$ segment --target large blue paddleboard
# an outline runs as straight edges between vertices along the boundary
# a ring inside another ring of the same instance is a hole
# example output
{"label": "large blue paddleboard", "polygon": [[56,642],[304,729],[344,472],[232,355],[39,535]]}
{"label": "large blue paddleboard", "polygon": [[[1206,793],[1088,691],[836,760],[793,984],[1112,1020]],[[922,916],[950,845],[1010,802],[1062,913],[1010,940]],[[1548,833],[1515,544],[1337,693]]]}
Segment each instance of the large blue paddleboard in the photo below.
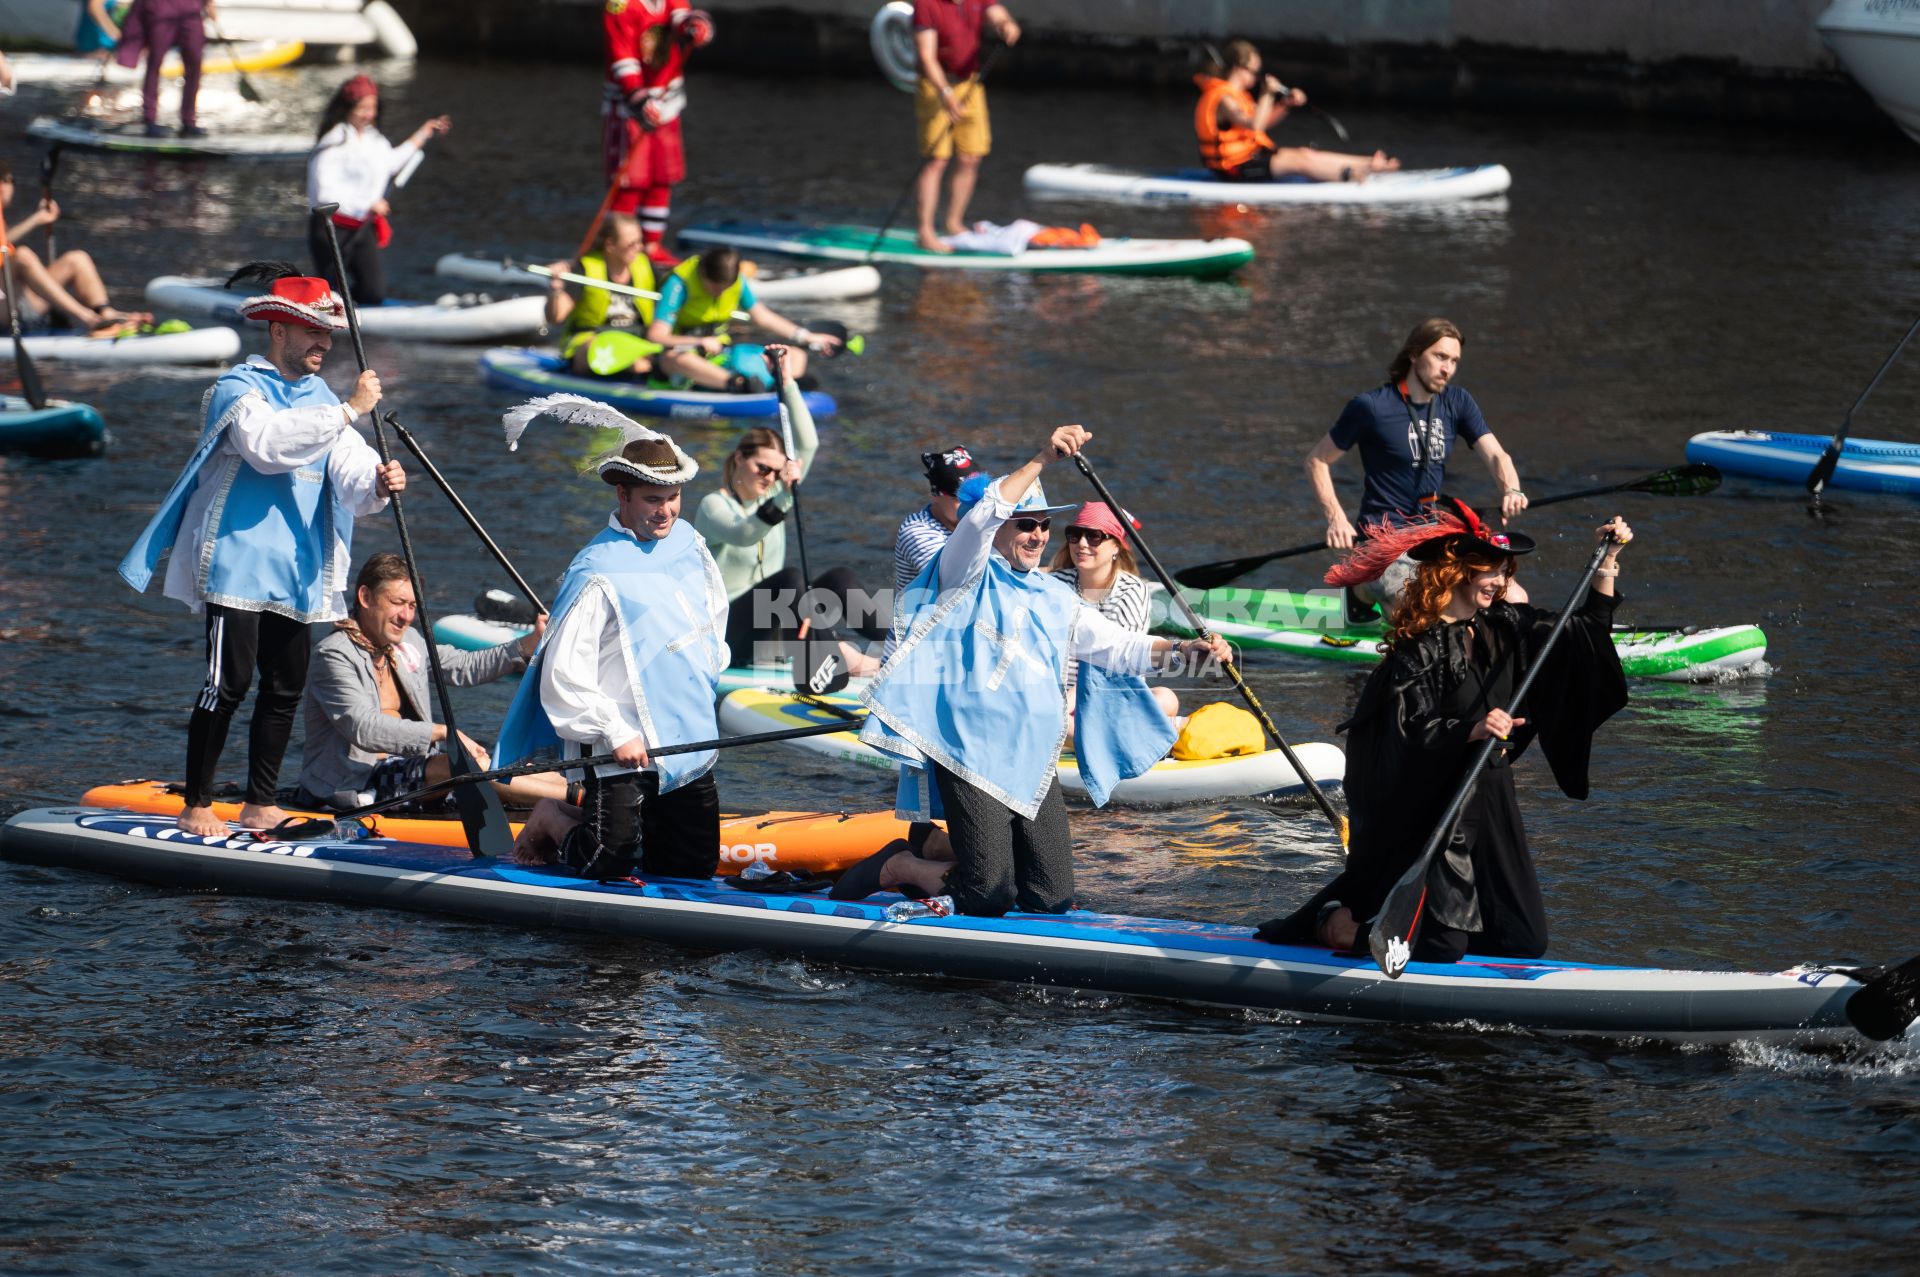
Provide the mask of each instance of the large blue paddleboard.
{"label": "large blue paddleboard", "polygon": [[46,456],[68,457],[98,455],[106,450],[106,428],[97,411],[89,405],[51,399],[43,409],[33,409],[23,397],[0,395],[0,451]]}
{"label": "large blue paddleboard", "polygon": [[[1693,436],[1686,447],[1686,460],[1713,464],[1727,473],[1804,485],[1832,436],[1759,431],[1713,431]],[[1861,491],[1920,494],[1920,445],[1878,440],[1851,439],[1845,441],[1841,456],[1828,487]]]}
{"label": "large blue paddleboard", "polygon": [[[479,360],[483,379],[491,385],[535,396],[562,392],[582,395],[608,403],[626,412],[692,422],[776,416],[779,408],[776,393],[734,394],[672,389],[640,382],[575,375],[557,353],[537,349],[501,347],[487,350]],[[835,413],[838,406],[831,396],[818,391],[805,393],[805,403],[816,418]]]}
{"label": "large blue paddleboard", "polygon": [[470,856],[463,850],[386,840],[287,842],[237,835],[210,838],[186,835],[165,818],[81,806],[18,812],[0,832],[0,855],[197,889],[324,900],[476,917],[516,926],[569,928],[705,950],[760,949],[869,969],[1034,983],[1276,1011],[1316,1020],[1511,1025],[1534,1030],[1702,1041],[1754,1038],[1787,1041],[1860,1040],[1846,1017],[1846,1003],[1862,986],[1846,973],[1819,966],[1759,974],[1668,970],[1533,960],[1471,958],[1449,965],[1413,964],[1391,981],[1366,959],[1256,941],[1245,926],[1072,911],[1067,914],[886,920],[887,902],[834,902],[821,895],[763,895],[704,880],[595,882]]}

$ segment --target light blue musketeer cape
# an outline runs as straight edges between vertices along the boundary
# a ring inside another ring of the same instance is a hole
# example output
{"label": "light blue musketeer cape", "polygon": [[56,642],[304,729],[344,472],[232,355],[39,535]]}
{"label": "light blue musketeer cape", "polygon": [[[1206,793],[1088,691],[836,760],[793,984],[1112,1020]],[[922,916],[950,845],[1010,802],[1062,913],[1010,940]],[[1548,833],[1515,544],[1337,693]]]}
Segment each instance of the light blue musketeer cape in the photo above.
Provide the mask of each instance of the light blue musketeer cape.
{"label": "light blue musketeer cape", "polygon": [[[201,544],[178,547],[178,552],[197,554],[196,579],[207,602],[245,611],[267,611],[308,623],[338,619],[333,600],[343,594],[351,564],[351,541],[354,519],[327,472],[327,460],[283,474],[263,474],[238,456],[230,456],[226,473],[212,480],[220,485],[209,505]],[[163,554],[174,549],[184,517],[207,463],[212,459],[245,395],[257,392],[276,410],[339,404],[338,398],[317,374],[289,381],[271,367],[248,363],[230,368],[218,378],[205,397],[204,428],[194,453],[162,501],[161,506],[118,567],[120,575],[137,591],[145,591]]]}
{"label": "light blue musketeer cape", "polygon": [[[718,738],[715,695],[725,658],[708,606],[709,591],[721,589],[718,570],[702,539],[688,521],[678,519],[664,539],[644,541],[609,526],[590,541],[569,565],[551,613],[547,635],[549,641],[590,583],[603,582],[616,600],[622,642],[645,739],[650,747]],[[493,754],[495,766],[509,766],[536,756],[560,756],[564,745],[541,702],[540,689],[547,647],[544,641],[530,663],[505,720]],[[668,792],[699,778],[713,767],[716,754],[709,751],[660,757],[653,764],[661,776],[661,792]]]}
{"label": "light blue musketeer cape", "polygon": [[[910,618],[906,635],[860,699],[872,710],[859,738],[903,763],[896,811],[907,820],[928,820],[940,813],[926,760],[931,759],[1028,819],[1034,819],[1054,779],[1067,730],[1066,669],[1074,631],[1089,611],[1071,587],[1042,572],[1019,573],[992,554],[980,576],[936,597],[941,550],[916,578],[900,599]],[[1142,678],[1080,663],[1073,726],[1077,763],[1091,801],[1102,806],[1118,781],[1143,774],[1164,756],[1177,735]]]}

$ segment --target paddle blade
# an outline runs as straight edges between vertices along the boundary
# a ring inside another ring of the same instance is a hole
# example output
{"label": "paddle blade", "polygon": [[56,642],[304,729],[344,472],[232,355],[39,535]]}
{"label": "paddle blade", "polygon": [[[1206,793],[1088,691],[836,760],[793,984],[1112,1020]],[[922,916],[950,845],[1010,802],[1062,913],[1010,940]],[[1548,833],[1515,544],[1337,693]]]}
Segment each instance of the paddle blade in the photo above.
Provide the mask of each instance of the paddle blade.
{"label": "paddle blade", "polygon": [[1722,475],[1716,467],[1702,463],[1694,463],[1661,471],[1633,485],[1631,490],[1657,495],[1686,496],[1706,494],[1718,489]]}
{"label": "paddle blade", "polygon": [[1256,567],[1259,563],[1249,560],[1236,560],[1227,562],[1205,564],[1181,570],[1174,574],[1175,581],[1182,586],[1200,590],[1207,590],[1223,586]]}
{"label": "paddle blade", "polygon": [[35,366],[17,332],[14,337],[16,368],[21,384],[23,398],[36,410],[43,409],[47,406],[47,397]]}
{"label": "paddle blade", "polygon": [[1424,907],[1426,870],[1429,862],[1423,859],[1396,884],[1372,924],[1369,936],[1369,950],[1380,970],[1391,979],[1396,979],[1403,973],[1410,960],[1414,929]]}
{"label": "paddle blade", "polygon": [[1843,443],[1837,439],[1829,443],[1816,463],[1806,482],[1806,491],[1812,495],[1819,495],[1833,476],[1842,453]]}
{"label": "paddle blade", "polygon": [[849,682],[849,669],[836,639],[805,640],[797,645],[794,665],[794,684],[796,691],[804,694],[823,695],[843,690]]}
{"label": "paddle blade", "polygon": [[825,319],[809,320],[805,327],[817,335],[830,336],[842,343],[836,347],[828,347],[820,352],[829,359],[838,357],[841,353],[862,354],[865,348],[864,335],[850,334],[845,325],[837,321]]}
{"label": "paddle blade", "polygon": [[489,588],[476,596],[474,602],[475,614],[483,619],[510,625],[532,626],[537,618],[537,612],[531,603],[515,594],[495,588]]}
{"label": "paddle blade", "polygon": [[1901,1035],[1920,1012],[1920,955],[1872,978],[1846,1002],[1845,1011],[1849,1019],[1864,1036],[1876,1041],[1886,1041]]}

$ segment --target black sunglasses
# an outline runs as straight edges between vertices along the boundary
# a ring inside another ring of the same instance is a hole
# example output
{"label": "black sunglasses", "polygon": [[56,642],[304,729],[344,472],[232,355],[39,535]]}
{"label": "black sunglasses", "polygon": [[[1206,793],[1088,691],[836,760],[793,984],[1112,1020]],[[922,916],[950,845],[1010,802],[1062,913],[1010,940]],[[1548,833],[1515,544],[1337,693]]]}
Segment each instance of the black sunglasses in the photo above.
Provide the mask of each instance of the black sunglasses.
{"label": "black sunglasses", "polygon": [[1110,535],[1102,530],[1083,526],[1070,526],[1065,533],[1066,539],[1070,542],[1078,540],[1083,541],[1091,546],[1097,546],[1103,543]]}
{"label": "black sunglasses", "polygon": [[1035,518],[1027,517],[1018,517],[1009,520],[1010,525],[1019,533],[1049,532],[1051,523],[1050,517]]}

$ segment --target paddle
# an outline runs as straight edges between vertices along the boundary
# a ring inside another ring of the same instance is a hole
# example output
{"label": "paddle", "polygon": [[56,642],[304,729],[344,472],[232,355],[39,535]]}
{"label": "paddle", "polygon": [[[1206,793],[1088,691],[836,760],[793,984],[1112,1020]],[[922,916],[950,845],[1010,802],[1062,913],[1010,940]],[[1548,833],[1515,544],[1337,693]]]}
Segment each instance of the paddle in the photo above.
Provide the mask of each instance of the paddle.
{"label": "paddle", "polygon": [[227,49],[239,82],[240,93],[244,101],[256,104],[264,101],[263,97],[251,82],[241,64],[242,56],[237,46],[223,32],[217,19],[209,17],[216,41],[224,45]]}
{"label": "paddle", "polygon": [[[538,759],[490,770],[450,776],[445,780],[383,802],[339,813],[339,819],[348,819],[385,812],[401,805],[458,788],[462,793],[488,782],[508,779],[524,775],[617,765],[616,755],[610,753],[571,759]],[[763,733],[660,746],[648,750],[649,758],[706,751],[844,732],[849,730],[849,723],[837,721]],[[482,791],[492,795],[492,790],[487,788]]]}
{"label": "paddle", "polygon": [[[409,449],[500,565],[504,568],[532,605],[535,615],[546,611],[537,594],[482,525],[428,456],[417,440],[395,415],[389,413],[385,419],[405,446]],[[534,618],[530,616],[526,623],[532,624]]]}
{"label": "paddle", "polygon": [[1864,390],[1852,405],[1807,479],[1806,488],[1816,507],[1822,491],[1837,467],[1854,414],[1879,383],[1898,356],[1920,328],[1920,318],[1916,318]]}
{"label": "paddle", "polygon": [[[659,292],[565,271],[555,271],[544,265],[524,265],[505,258],[501,263],[505,267],[619,294],[654,301],[662,300]],[[842,350],[855,355],[863,354],[865,347],[864,335],[850,334],[845,325],[834,320],[810,320],[801,326],[813,334],[832,336],[842,344],[837,348],[807,344],[808,350],[835,359]],[[753,323],[751,312],[735,309],[730,318],[740,322]]]}
{"label": "paddle", "polygon": [[1846,1016],[1862,1034],[1876,1041],[1885,1041],[1899,1036],[1920,1012],[1920,956],[1894,967],[1876,971],[1850,971],[1845,973],[1863,981],[1863,987],[1850,996],[1845,1006]]}
{"label": "paddle", "polygon": [[[1232,661],[1225,661],[1223,666],[1241,695],[1332,825],[1343,847],[1348,843],[1348,823],[1335,809],[1266,712]],[[1133,546],[1185,612],[1189,625],[1202,639],[1214,637],[1202,618],[1172,580],[1136,526],[1133,537]],[[1124,509],[1083,456],[1076,453],[1073,461],[1111,511],[1118,512]]]}
{"label": "paddle", "polygon": [[[1434,858],[1450,838],[1466,804],[1495,749],[1508,742],[1489,735],[1477,753],[1420,855],[1391,889],[1372,924],[1368,947],[1381,971],[1390,978],[1398,978],[1410,959],[1414,937],[1427,896],[1426,878]],[[1507,707],[1509,715],[1518,710],[1609,550],[1617,544],[1610,533],[1597,547]]]}
{"label": "paddle", "polygon": [[[925,163],[924,158],[915,168],[911,176],[878,228],[863,260],[870,265],[874,256],[879,250],[889,229],[900,213],[907,199],[914,191]],[[968,103],[977,90],[984,87],[984,82],[1002,50],[1008,46],[996,42],[988,49],[978,73],[965,87]],[[933,143],[933,149],[937,150],[954,126],[953,116],[948,115]]]}
{"label": "paddle", "polygon": [[[827,636],[819,641],[808,641],[811,622],[802,617],[793,667],[794,688],[799,692],[821,694],[839,691],[848,684],[849,670],[840,652],[839,639],[829,630],[822,631]],[[788,458],[797,459],[790,415],[783,393],[786,376],[782,352],[776,349],[766,352],[774,374],[774,386],[784,451]],[[799,481],[788,487],[791,499],[795,538],[800,562],[802,585],[798,598],[803,601],[811,589],[813,580],[807,557]]]}
{"label": "paddle", "polygon": [[[1629,491],[1658,495],[1701,495],[1715,491],[1722,477],[1715,467],[1699,462],[1659,471],[1631,481],[1545,497],[1531,503],[1528,509],[1537,509],[1571,500]],[[1221,586],[1269,562],[1329,548],[1323,541],[1259,555],[1204,564],[1182,570],[1174,578],[1183,585],[1203,590]]]}
{"label": "paddle", "polygon": [[[511,850],[514,838],[498,795],[489,787],[461,786],[456,799],[470,849],[476,856],[505,854]],[[438,644],[430,640],[425,644],[431,679],[435,687],[447,731],[444,746],[454,777],[471,772],[473,767],[456,724],[451,699],[438,656]],[[338,205],[321,205],[313,211],[324,221],[331,255],[340,281],[340,290],[358,367],[363,374],[368,368],[363,339],[332,214]],[[425,596],[398,492],[390,496],[398,536],[415,597],[419,625],[423,633],[432,634]],[[375,441],[383,463],[392,460],[383,422],[388,415],[376,409],[373,415]]]}
{"label": "paddle", "polygon": [[[43,203],[53,200],[54,180],[63,146],[61,142],[53,142],[43,156],[40,163],[40,197]],[[49,267],[56,260],[54,223],[48,222],[45,227],[45,258]]]}
{"label": "paddle", "polygon": [[34,410],[46,408],[47,398],[36,369],[25,347],[20,325],[19,314],[23,299],[15,284],[14,253],[6,232],[4,209],[0,211],[0,267],[4,267],[4,281],[16,367],[20,379],[23,396]]}

